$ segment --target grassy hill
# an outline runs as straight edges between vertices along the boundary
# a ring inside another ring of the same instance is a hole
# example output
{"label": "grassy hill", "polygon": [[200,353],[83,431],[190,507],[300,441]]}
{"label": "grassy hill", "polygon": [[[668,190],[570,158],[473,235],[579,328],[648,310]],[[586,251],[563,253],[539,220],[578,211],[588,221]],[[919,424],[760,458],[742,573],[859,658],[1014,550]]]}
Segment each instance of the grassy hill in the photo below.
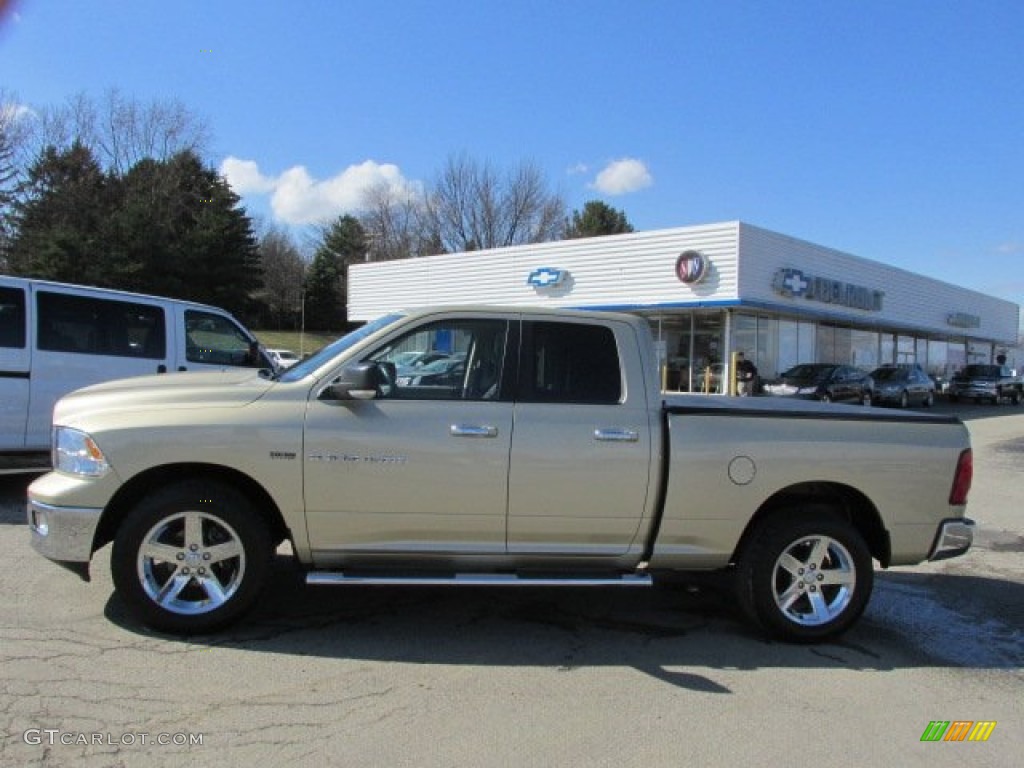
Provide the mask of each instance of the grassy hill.
{"label": "grassy hill", "polygon": [[313,332],[306,331],[303,335],[296,331],[253,330],[254,335],[265,347],[277,349],[289,349],[302,356],[309,355],[339,337],[341,333]]}

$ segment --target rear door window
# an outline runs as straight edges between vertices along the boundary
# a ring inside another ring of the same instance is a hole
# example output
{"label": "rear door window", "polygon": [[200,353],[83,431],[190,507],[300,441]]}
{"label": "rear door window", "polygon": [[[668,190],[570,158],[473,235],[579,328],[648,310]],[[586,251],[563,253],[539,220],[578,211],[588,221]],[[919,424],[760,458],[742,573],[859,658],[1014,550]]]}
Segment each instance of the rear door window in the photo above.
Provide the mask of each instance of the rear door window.
{"label": "rear door window", "polygon": [[0,287],[0,347],[5,348],[23,349],[26,345],[25,291],[19,288]]}
{"label": "rear door window", "polygon": [[38,317],[37,336],[39,350],[79,354],[139,358],[161,360],[166,356],[166,322],[163,308],[145,303],[106,299],[44,291],[39,291],[37,295]]}
{"label": "rear door window", "polygon": [[612,404],[620,402],[623,393],[620,360],[614,332],[607,326],[576,323],[553,322],[525,322],[523,329],[523,350],[521,362],[520,388],[517,399],[523,402],[550,402],[596,404]]}

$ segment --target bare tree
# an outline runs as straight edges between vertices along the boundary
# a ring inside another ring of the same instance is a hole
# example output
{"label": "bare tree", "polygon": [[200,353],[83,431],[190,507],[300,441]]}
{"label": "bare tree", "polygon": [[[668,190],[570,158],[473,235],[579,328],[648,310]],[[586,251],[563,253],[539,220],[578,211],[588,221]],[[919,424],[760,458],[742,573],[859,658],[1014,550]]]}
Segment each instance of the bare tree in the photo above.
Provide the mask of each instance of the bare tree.
{"label": "bare tree", "polygon": [[535,164],[526,161],[507,174],[501,174],[488,163],[482,164],[463,154],[450,158],[427,194],[424,206],[426,241],[439,245],[441,250],[449,252],[468,251],[546,241],[557,238],[563,226],[566,206],[560,195],[549,190],[542,173]]}
{"label": "bare tree", "polygon": [[29,120],[27,112],[14,95],[0,88],[0,268],[7,269],[7,250],[9,239],[13,234],[12,208],[27,165],[25,152],[28,136]]}
{"label": "bare tree", "polygon": [[376,261],[408,258],[433,252],[425,238],[424,221],[424,206],[422,196],[401,192],[384,181],[369,188],[364,194],[362,200],[362,212],[359,218],[367,240],[369,260]]}
{"label": "bare tree", "polygon": [[85,93],[76,94],[63,105],[42,110],[37,121],[34,142],[38,152],[50,145],[63,149],[68,147],[77,140],[92,151],[104,167],[120,175],[143,159],[150,158],[162,162],[186,150],[203,158],[209,139],[209,131],[205,122],[177,100],[142,102],[133,97],[126,97],[116,88],[107,91],[99,105]]}
{"label": "bare tree", "polygon": [[301,254],[286,232],[276,228],[270,228],[260,237],[259,248],[260,261],[263,272],[263,293],[261,297],[278,328],[297,327],[302,309],[302,296],[306,267],[306,263]]}

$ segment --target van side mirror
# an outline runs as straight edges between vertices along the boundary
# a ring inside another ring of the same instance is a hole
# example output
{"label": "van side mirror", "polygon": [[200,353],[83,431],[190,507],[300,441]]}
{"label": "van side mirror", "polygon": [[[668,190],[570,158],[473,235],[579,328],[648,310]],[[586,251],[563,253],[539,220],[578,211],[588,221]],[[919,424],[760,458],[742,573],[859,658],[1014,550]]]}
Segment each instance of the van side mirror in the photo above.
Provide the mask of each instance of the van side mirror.
{"label": "van side mirror", "polygon": [[320,394],[319,399],[336,400],[373,400],[382,395],[381,389],[385,381],[379,364],[372,362],[361,362],[352,364],[343,368],[339,376],[330,383]]}

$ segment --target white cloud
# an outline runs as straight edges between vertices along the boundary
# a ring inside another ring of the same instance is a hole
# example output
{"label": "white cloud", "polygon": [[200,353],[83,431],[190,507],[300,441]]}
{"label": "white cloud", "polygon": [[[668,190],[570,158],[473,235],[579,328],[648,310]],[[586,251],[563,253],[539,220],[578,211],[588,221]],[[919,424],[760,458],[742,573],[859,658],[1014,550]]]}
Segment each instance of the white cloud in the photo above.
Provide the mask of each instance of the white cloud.
{"label": "white cloud", "polygon": [[275,184],[275,180],[260,174],[257,163],[247,160],[242,160],[229,155],[221,164],[220,173],[228,182],[238,195],[263,194],[272,191]]}
{"label": "white cloud", "polygon": [[627,194],[651,186],[653,182],[653,178],[646,166],[642,161],[632,158],[624,158],[610,162],[598,175],[595,180],[590,186],[595,189],[606,194],[613,195]]}
{"label": "white cloud", "polygon": [[589,166],[582,162],[581,162],[569,167],[566,171],[568,175],[578,175],[587,173],[589,170]]}
{"label": "white cloud", "polygon": [[334,176],[324,180],[314,179],[304,166],[293,166],[277,176],[268,176],[261,173],[256,162],[230,156],[222,162],[220,171],[238,195],[271,195],[270,203],[275,218],[292,225],[318,223],[342,214],[359,210],[365,190],[384,183],[398,195],[409,195],[416,185],[404,178],[398,166],[391,164],[379,164],[370,160],[350,166]]}

